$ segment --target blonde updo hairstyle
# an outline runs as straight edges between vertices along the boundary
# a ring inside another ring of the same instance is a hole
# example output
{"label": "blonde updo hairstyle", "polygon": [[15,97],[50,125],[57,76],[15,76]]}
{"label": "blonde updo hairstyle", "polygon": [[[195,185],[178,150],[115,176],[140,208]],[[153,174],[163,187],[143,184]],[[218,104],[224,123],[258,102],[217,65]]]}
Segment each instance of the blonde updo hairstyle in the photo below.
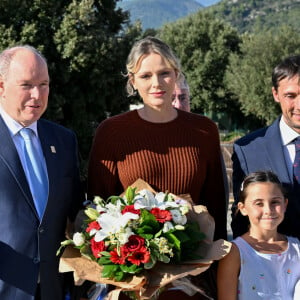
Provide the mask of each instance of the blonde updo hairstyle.
{"label": "blonde updo hairstyle", "polygon": [[128,56],[126,64],[127,72],[126,76],[128,77],[126,88],[128,95],[131,96],[136,95],[136,92],[132,84],[132,80],[134,75],[138,70],[140,65],[141,60],[147,55],[151,53],[155,53],[160,55],[170,67],[174,69],[176,73],[178,79],[181,75],[181,69],[180,62],[171,49],[168,45],[159,39],[154,37],[149,36],[136,42],[133,46]]}

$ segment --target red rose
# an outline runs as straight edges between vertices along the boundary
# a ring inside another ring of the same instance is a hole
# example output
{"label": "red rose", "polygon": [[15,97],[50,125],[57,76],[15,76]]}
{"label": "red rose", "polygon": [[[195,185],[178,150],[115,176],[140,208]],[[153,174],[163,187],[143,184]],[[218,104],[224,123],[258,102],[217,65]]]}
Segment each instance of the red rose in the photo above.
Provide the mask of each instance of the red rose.
{"label": "red rose", "polygon": [[110,260],[115,264],[120,264],[124,265],[126,262],[126,252],[125,252],[123,247],[121,247],[120,250],[120,255],[118,254],[117,249],[116,247],[113,251],[110,251]]}
{"label": "red rose", "polygon": [[134,206],[135,205],[127,205],[127,207],[126,205],[122,211],[122,214],[126,214],[124,213],[128,212],[140,215],[140,211],[139,209],[135,209]]}
{"label": "red rose", "polygon": [[86,228],[86,232],[88,232],[88,233],[93,229],[99,230],[101,228],[99,223],[96,221],[91,221],[93,222],[89,223],[88,227]]}
{"label": "red rose", "polygon": [[145,244],[145,239],[138,235],[131,235],[128,240],[128,241],[124,246],[124,251],[128,252],[129,253],[140,250]]}
{"label": "red rose", "polygon": [[156,220],[161,223],[166,223],[164,222],[168,221],[172,220],[172,216],[170,212],[167,210],[162,210],[158,208],[152,208],[150,212],[151,213],[155,216]]}
{"label": "red rose", "polygon": [[94,238],[92,238],[90,242],[91,242],[91,249],[94,256],[94,257],[98,258],[101,257],[101,252],[106,250],[104,249],[106,249],[104,241],[96,242]]}
{"label": "red rose", "polygon": [[132,264],[139,265],[142,263],[146,263],[149,262],[150,258],[150,253],[145,246],[139,249],[141,250],[139,250],[134,252],[127,258]]}

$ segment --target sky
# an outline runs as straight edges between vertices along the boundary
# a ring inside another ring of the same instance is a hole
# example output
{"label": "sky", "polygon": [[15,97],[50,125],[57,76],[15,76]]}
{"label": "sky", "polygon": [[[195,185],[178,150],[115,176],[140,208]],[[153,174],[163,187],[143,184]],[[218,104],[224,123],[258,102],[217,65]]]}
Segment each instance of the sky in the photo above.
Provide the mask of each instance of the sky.
{"label": "sky", "polygon": [[[203,5],[204,6],[209,6],[217,3],[221,1],[222,0],[194,0],[197,2]],[[130,1],[132,0],[122,0],[123,2]],[[176,1],[181,1],[179,0],[173,0]]]}
{"label": "sky", "polygon": [[[219,0],[196,0],[196,1],[204,6],[209,6],[217,3],[221,1]],[[179,1],[181,0],[176,0]]]}

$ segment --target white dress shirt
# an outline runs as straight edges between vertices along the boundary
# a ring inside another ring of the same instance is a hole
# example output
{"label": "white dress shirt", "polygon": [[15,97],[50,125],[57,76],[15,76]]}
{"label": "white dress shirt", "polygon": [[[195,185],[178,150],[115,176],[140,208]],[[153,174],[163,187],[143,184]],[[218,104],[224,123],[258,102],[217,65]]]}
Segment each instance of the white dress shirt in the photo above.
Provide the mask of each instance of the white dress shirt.
{"label": "white dress shirt", "polygon": [[286,164],[288,168],[290,174],[293,174],[293,165],[295,158],[296,153],[295,148],[294,139],[298,137],[300,135],[299,134],[286,124],[282,116],[279,124],[281,136],[283,147],[284,156],[286,161]]}
{"label": "white dress shirt", "polygon": [[[26,178],[30,178],[30,174],[28,174],[28,171],[26,167],[25,158],[24,143],[23,139],[19,133],[18,135],[19,131],[24,127],[8,115],[0,105],[0,114],[3,118],[4,122],[8,128],[10,134],[17,150],[22,165],[25,172]],[[38,152],[41,162],[42,160],[43,167],[47,176],[47,169],[44,156],[42,150],[40,142],[38,136],[37,127],[37,123],[36,121],[29,126],[26,127],[33,130],[35,134],[33,138],[33,143]]]}

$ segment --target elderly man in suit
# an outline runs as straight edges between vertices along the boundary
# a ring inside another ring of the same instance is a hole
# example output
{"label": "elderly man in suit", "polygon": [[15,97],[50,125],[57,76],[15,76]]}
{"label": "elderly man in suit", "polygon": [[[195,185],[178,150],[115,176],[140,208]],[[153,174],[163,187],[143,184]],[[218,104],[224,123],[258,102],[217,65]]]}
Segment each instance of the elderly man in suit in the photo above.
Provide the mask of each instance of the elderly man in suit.
{"label": "elderly man in suit", "polygon": [[296,142],[300,134],[300,55],[286,58],[274,68],[272,76],[272,91],[274,100],[280,104],[282,115],[272,124],[268,127],[260,129],[241,138],[234,143],[234,151],[232,156],[233,166],[233,189],[235,201],[232,210],[232,228],[234,237],[238,236],[247,231],[247,221],[236,209],[238,201],[238,196],[244,176],[250,173],[259,170],[270,170],[277,174],[279,178],[286,190],[289,201],[284,221],[279,227],[279,232],[300,238],[300,184],[296,177],[300,170],[299,162],[300,154],[297,150],[300,145]]}
{"label": "elderly man in suit", "polygon": [[[56,252],[65,236],[65,231],[68,218],[72,221],[83,199],[80,199],[80,188],[79,167],[77,151],[77,141],[73,132],[58,125],[40,118],[45,111],[48,103],[49,85],[49,78],[46,60],[35,48],[27,46],[18,46],[4,50],[0,55],[0,215],[0,299],[7,300],[31,300],[35,299],[50,300],[58,300],[63,299],[62,278],[58,271],[58,258]],[[30,141],[34,150],[28,150],[26,141],[22,134],[25,130],[30,133]],[[40,177],[35,177],[35,167],[31,168],[31,154],[40,171]]]}
{"label": "elderly man in suit", "polygon": [[176,82],[175,85],[174,91],[172,97],[172,103],[173,107],[174,107],[181,110],[189,112],[191,111],[190,104],[190,95],[189,86],[184,75],[182,73],[181,75]]}

